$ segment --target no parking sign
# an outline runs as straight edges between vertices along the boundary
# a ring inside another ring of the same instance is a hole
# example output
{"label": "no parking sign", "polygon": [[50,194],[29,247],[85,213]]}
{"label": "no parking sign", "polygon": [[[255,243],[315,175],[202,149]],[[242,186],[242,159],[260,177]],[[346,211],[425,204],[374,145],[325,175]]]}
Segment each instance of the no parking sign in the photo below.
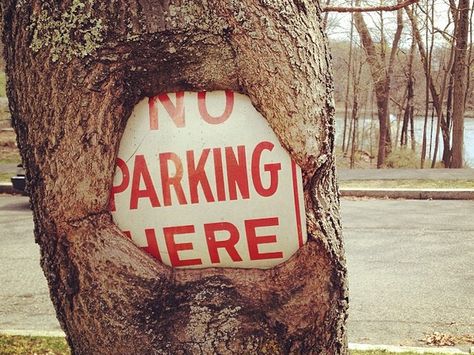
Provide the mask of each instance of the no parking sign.
{"label": "no parking sign", "polygon": [[114,221],[136,244],[161,262],[174,267],[222,267],[269,268],[287,260],[306,242],[306,228],[301,170],[282,146],[272,129],[246,96],[229,91],[210,92],[182,92],[163,94],[141,101],[135,108],[128,122],[120,145],[110,204]]}

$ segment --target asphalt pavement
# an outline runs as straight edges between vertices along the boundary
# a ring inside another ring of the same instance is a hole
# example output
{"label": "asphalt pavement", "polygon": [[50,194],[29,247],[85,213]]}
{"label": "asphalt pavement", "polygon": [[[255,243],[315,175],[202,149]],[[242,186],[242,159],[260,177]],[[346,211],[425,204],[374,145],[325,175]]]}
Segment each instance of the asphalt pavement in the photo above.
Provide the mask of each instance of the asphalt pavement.
{"label": "asphalt pavement", "polygon": [[29,208],[28,198],[22,196],[0,195],[0,267],[1,271],[0,276],[0,330],[36,330],[57,331],[61,329],[54,315],[54,310],[49,297],[49,292],[45,278],[39,264],[40,256],[38,245],[34,243],[32,214]]}
{"label": "asphalt pavement", "polygon": [[[402,345],[424,345],[418,341],[434,331],[451,334],[474,334],[474,220],[472,216],[474,201],[372,200],[356,200],[342,199],[342,210],[350,292],[350,313],[348,323],[349,342],[356,343]],[[46,282],[39,265],[39,251],[33,237],[33,224],[27,198],[22,196],[0,195],[0,285],[0,331],[60,331],[49,297]],[[468,345],[457,345],[467,350]]]}
{"label": "asphalt pavement", "polygon": [[342,200],[342,211],[350,290],[349,341],[357,343],[404,345],[419,345],[421,339],[434,332],[457,335],[469,334],[474,335],[474,271],[474,201],[391,200]]}

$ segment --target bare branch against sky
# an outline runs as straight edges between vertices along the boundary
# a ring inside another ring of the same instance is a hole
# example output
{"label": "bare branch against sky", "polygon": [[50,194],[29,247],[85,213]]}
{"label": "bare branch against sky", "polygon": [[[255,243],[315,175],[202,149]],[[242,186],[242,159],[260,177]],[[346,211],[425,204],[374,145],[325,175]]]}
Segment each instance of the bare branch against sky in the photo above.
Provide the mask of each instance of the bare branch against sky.
{"label": "bare branch against sky", "polygon": [[387,11],[395,11],[410,5],[418,2],[420,0],[407,0],[394,5],[371,6],[367,7],[351,6],[345,7],[347,6],[326,6],[321,10],[324,12],[364,12]]}

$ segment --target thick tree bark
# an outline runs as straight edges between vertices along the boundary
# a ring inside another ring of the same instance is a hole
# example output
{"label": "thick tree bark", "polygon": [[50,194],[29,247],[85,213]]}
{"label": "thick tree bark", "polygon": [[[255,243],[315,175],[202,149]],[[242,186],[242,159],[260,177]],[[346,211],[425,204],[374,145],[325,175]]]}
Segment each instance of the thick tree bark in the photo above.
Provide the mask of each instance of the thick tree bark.
{"label": "thick tree bark", "polygon": [[[333,91],[326,40],[321,30],[320,9],[310,1],[141,1],[20,1],[2,0],[2,9],[10,109],[27,175],[35,223],[35,236],[41,250],[41,262],[59,320],[74,354],[229,353],[271,353],[346,354],[345,320],[348,302],[334,158]],[[246,94],[278,135],[282,144],[302,168],[307,219],[308,241],[289,261],[269,270],[217,269],[183,270],[166,267],[144,253],[122,234],[112,221],[108,205],[117,149],[126,123],[133,107],[142,97],[179,90],[210,90],[229,89]]]}

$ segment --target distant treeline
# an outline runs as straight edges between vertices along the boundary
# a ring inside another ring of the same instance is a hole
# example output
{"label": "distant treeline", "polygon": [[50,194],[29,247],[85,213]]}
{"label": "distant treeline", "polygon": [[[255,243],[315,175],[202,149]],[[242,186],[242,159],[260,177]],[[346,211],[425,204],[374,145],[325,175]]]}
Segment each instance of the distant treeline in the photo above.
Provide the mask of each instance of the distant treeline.
{"label": "distant treeline", "polygon": [[[409,148],[414,152],[420,152],[420,167],[425,167],[425,159],[431,167],[437,166],[438,153],[442,151],[442,163],[444,167],[459,168],[464,167],[464,119],[466,112],[474,112],[474,56],[472,19],[473,15],[472,0],[451,0],[448,4],[441,0],[424,0],[415,4],[387,13],[383,12],[373,13],[353,12],[348,26],[346,21],[343,28],[330,17],[325,18],[326,29],[332,39],[330,43],[333,59],[336,105],[344,107],[344,120],[342,146],[343,156],[349,156],[353,167],[354,154],[359,151],[363,139],[378,139],[377,167],[384,167],[387,159],[395,149]],[[378,123],[378,137],[360,135],[358,121],[363,111],[375,112]],[[415,142],[415,116],[424,116],[422,142]],[[397,128],[394,136],[391,119],[395,115]],[[347,32],[347,40],[341,40],[340,29]],[[356,0],[354,6],[365,5]],[[332,32],[339,34],[331,36]]]}

